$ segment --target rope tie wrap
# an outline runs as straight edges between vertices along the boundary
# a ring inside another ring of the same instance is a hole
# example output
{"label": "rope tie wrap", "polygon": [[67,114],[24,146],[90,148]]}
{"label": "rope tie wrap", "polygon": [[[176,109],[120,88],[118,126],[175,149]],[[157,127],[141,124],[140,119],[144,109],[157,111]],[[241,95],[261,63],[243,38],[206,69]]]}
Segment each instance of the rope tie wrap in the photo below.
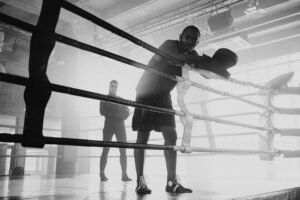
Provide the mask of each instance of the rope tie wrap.
{"label": "rope tie wrap", "polygon": [[191,85],[191,83],[189,80],[189,70],[185,68],[183,69],[182,70],[182,76],[183,78],[178,82],[176,86],[177,90],[177,100],[181,111],[185,114],[180,116],[180,120],[182,123],[184,127],[182,142],[182,147],[183,145],[184,149],[182,152],[187,153],[191,153],[192,149],[190,143],[192,134],[193,120],[193,116],[189,111],[184,101],[185,96]]}

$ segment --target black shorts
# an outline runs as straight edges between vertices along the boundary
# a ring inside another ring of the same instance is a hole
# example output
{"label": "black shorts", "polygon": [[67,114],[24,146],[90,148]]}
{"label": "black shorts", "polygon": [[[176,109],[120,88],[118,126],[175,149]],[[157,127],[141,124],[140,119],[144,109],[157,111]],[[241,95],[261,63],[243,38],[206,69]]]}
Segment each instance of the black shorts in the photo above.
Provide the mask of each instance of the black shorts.
{"label": "black shorts", "polygon": [[[161,127],[164,126],[172,127],[176,128],[175,121],[175,116],[171,114],[166,114],[155,112],[150,111],[143,109],[135,108],[134,113],[132,120],[132,128],[134,131],[149,132],[153,130],[159,132],[161,132]],[[173,110],[171,98],[170,94],[166,95],[159,95],[143,97],[136,97],[136,101],[137,103],[141,103],[147,105],[164,108],[171,109]]]}

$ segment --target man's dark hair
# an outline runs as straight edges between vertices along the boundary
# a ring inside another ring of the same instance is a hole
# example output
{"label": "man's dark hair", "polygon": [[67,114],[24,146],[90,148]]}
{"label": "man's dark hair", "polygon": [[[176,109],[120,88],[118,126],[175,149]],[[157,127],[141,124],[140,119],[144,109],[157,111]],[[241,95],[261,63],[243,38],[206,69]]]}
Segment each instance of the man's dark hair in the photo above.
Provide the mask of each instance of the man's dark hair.
{"label": "man's dark hair", "polygon": [[200,37],[200,32],[199,28],[193,25],[191,25],[186,27],[185,27],[182,32],[183,35],[185,31],[186,32],[188,30],[189,30],[197,32]]}
{"label": "man's dark hair", "polygon": [[114,83],[118,84],[118,81],[114,80],[112,80],[111,79],[110,84]]}

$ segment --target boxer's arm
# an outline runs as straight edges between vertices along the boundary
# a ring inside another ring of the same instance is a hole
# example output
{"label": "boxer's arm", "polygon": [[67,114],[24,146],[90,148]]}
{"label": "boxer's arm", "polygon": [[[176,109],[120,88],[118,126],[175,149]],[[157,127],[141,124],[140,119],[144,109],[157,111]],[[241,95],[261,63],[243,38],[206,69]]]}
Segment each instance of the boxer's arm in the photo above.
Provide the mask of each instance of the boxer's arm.
{"label": "boxer's arm", "polygon": [[[194,50],[192,54],[178,53],[178,47],[176,41],[172,40],[166,40],[159,48],[160,50],[166,53],[179,61],[183,63],[188,63],[188,64],[200,62],[204,60],[205,59],[203,56],[197,55],[199,54],[195,51]],[[154,58],[157,62],[158,61],[163,58],[162,57],[158,55],[155,55]]]}

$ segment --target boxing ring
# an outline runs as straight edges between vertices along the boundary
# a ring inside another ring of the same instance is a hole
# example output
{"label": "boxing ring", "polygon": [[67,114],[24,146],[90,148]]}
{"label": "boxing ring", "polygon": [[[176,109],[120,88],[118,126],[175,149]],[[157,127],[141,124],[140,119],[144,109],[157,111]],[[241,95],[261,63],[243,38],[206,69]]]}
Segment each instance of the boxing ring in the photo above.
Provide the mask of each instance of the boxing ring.
{"label": "boxing ring", "polygon": [[[263,86],[252,83],[231,78],[225,78],[219,75],[217,71],[211,71],[205,66],[201,69],[194,69],[186,64],[180,62],[167,54],[123,31],[65,0],[43,0],[40,16],[36,26],[26,23],[22,21],[0,13],[1,21],[32,33],[29,62],[29,78],[4,73],[0,73],[0,81],[25,86],[24,96],[26,107],[24,126],[23,134],[0,134],[0,142],[20,143],[25,147],[42,148],[46,145],[62,145],[92,147],[106,147],[140,149],[163,150],[181,151],[183,153],[199,152],[204,153],[241,155],[259,155],[262,160],[271,160],[278,156],[287,157],[300,157],[300,150],[276,149],[273,144],[273,138],[276,133],[285,136],[297,136],[299,129],[279,129],[273,126],[272,117],[274,113],[294,115],[300,113],[300,109],[277,108],[272,105],[273,99],[278,95],[300,95],[300,88],[286,87],[293,74],[292,73],[284,74],[272,80]],[[182,145],[172,145],[168,146],[162,145],[113,142],[72,138],[50,137],[43,135],[43,124],[45,109],[52,92],[56,92],[76,96],[98,100],[106,101],[162,113],[179,116],[183,127]],[[48,60],[56,42],[58,42],[118,61],[125,64],[148,71],[177,82],[177,99],[180,110],[173,110],[145,105],[128,100],[52,83],[48,79],[46,72]],[[148,66],[138,62],[88,44],[81,42],[60,34],[55,33],[61,7],[84,18],[101,27],[129,41],[182,67],[183,75],[182,77],[168,75],[154,70]],[[264,121],[261,126],[248,124],[197,114],[190,112],[184,100],[186,93],[192,87],[239,101],[263,110]],[[193,124],[194,120],[199,120],[251,129],[258,131],[261,143],[259,150],[243,149],[205,148],[191,145]],[[247,99],[243,96],[237,96],[190,80],[189,71],[193,71],[208,78],[226,81],[245,87],[252,87],[258,89],[260,94],[265,100],[264,105]],[[236,199],[270,199],[274,197],[281,199],[300,199],[299,188],[278,188],[274,191],[259,191],[264,194],[259,194],[236,197]],[[134,189],[130,186],[125,188],[125,193],[134,193]],[[211,197],[230,198],[225,195]],[[196,190],[194,198],[201,194]],[[134,194],[129,194],[126,198],[130,199]],[[101,199],[110,199],[108,196]],[[153,195],[153,199],[158,196]]]}

